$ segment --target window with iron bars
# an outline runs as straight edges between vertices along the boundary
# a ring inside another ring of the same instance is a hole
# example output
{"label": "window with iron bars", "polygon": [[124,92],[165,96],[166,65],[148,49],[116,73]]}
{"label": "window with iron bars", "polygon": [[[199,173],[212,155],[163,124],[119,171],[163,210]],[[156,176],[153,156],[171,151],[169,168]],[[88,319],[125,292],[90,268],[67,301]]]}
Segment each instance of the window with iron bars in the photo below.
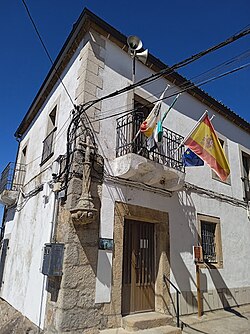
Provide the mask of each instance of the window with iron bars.
{"label": "window with iron bars", "polygon": [[216,251],[215,232],[216,224],[202,221],[201,224],[201,234],[202,244],[203,254],[203,258],[205,262],[216,262]]}
{"label": "window with iron bars", "polygon": [[222,268],[223,264],[222,249],[221,235],[220,220],[219,218],[208,216],[202,215],[198,215],[199,231],[199,242],[202,247],[203,257],[203,261],[208,265],[212,265],[218,268]]}

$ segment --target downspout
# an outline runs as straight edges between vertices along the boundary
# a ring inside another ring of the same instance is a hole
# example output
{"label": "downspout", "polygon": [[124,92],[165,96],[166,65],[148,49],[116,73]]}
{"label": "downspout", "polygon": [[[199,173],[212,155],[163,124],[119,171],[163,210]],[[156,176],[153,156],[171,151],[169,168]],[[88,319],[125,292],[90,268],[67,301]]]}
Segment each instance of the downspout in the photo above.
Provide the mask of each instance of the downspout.
{"label": "downspout", "polygon": [[54,192],[54,199],[53,204],[52,215],[51,224],[52,222],[50,237],[50,243],[55,243],[56,241],[57,224],[58,218],[59,204],[58,191],[51,190]]}
{"label": "downspout", "polygon": [[56,182],[56,179],[58,174],[60,161],[61,161],[61,156],[59,156],[52,164],[52,180],[51,187],[54,194],[54,199],[52,213],[51,224],[52,222],[50,238],[50,243],[56,243],[57,241],[56,235],[57,231],[58,216],[59,208],[59,194],[61,187],[61,186],[60,182]]}

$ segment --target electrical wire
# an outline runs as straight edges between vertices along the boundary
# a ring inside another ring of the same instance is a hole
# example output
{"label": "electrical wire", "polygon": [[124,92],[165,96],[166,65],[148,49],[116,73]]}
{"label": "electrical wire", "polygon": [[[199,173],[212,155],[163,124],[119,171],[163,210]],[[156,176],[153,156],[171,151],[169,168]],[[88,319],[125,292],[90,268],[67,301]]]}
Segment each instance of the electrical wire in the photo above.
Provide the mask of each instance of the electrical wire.
{"label": "electrical wire", "polygon": [[[187,85],[188,86],[180,90],[179,89],[174,92],[171,94],[166,94],[166,96],[162,98],[155,100],[154,103],[176,96],[177,94],[185,92],[195,87],[200,87],[206,84],[221,78],[228,75],[247,68],[250,66],[250,62],[246,64],[241,66],[221,74],[215,77],[210,78],[199,83],[191,83],[188,79],[184,85],[183,86]],[[100,118],[90,121],[93,123],[104,120],[124,114],[132,112],[143,108],[153,103],[149,103],[147,104],[142,106],[135,109],[135,108],[129,109],[131,110],[122,111],[118,113]]]}
{"label": "electrical wire", "polygon": [[[85,117],[85,120],[90,127],[94,121],[90,122],[87,116],[86,111],[93,105],[90,104],[84,108],[78,109],[79,111],[72,120],[68,128],[67,135],[67,149],[66,153],[65,166],[58,176],[58,180],[63,174],[65,175],[63,183],[63,189],[67,189],[69,179],[71,162],[73,161],[73,157],[74,151],[73,146],[75,145],[76,137],[75,135],[78,127],[79,121],[84,110],[83,116]],[[198,86],[200,86],[212,81],[230,74],[250,66],[250,63],[226,72],[216,77],[211,78],[204,81]],[[178,93],[186,91],[192,87],[197,86],[189,81],[188,80],[188,86],[183,89],[178,91]],[[85,127],[91,134],[94,139],[94,132],[88,127],[86,128],[85,122],[81,122]],[[169,95],[162,99],[158,99],[158,101],[163,100],[172,96],[176,96],[177,92]],[[69,140],[73,138],[73,140]],[[97,152],[97,150],[94,151]]]}
{"label": "electrical wire", "polygon": [[[250,57],[250,49],[238,55],[233,57],[222,63],[195,76],[190,78],[190,79],[179,85],[178,84],[178,88],[181,88],[191,81],[193,86],[193,83],[196,87],[197,86],[201,80],[202,76],[207,75],[215,74],[219,72],[219,70],[221,70],[228,66],[248,58]],[[146,99],[150,102],[142,107],[146,107],[153,103],[157,102],[157,100],[150,101],[149,97],[148,99]],[[174,88],[175,89],[177,93],[176,87],[170,87],[167,92],[171,92]],[[162,93],[162,91],[157,93],[151,96],[153,96]],[[204,80],[209,78],[210,77],[206,78],[205,76]],[[149,84],[145,84],[144,87],[148,85]],[[120,109],[120,107],[118,108],[114,108],[116,109]],[[166,94],[166,98],[168,97]]]}
{"label": "electrical wire", "polygon": [[[242,29],[237,33],[220,43],[201,52],[191,56],[170,67],[168,67],[154,74],[149,77],[143,79],[136,83],[125,88],[125,92],[126,91],[136,88],[135,87],[143,85],[159,78],[166,74],[170,74],[175,70],[179,68],[187,65],[199,59],[204,56],[221,48],[245,36],[250,33],[249,25],[244,29]],[[39,39],[45,51],[47,56],[52,64],[56,73],[66,92],[74,108],[77,108],[73,101],[56,68],[53,61],[43,40],[40,34],[28,7],[25,0],[21,0],[24,6],[34,28]],[[119,91],[114,92],[106,96],[100,98],[96,100],[90,101],[81,105],[83,106],[94,105],[91,103],[96,103],[110,97],[115,96],[121,93],[124,89],[124,88]]]}
{"label": "electrical wire", "polygon": [[245,209],[247,209],[248,205],[248,203],[243,201],[236,198],[231,197],[208,189],[203,188],[187,182],[185,182],[184,188],[187,192],[188,191],[194,192],[202,196],[205,196],[213,199],[217,199],[221,201],[226,202],[229,204],[236,205],[234,206],[242,207]]}
{"label": "electrical wire", "polygon": [[[170,67],[168,67],[148,77],[141,80],[136,83],[129,86],[125,88],[126,91],[133,89],[137,87],[153,81],[162,76],[168,74],[172,71],[187,65],[199,59],[204,56],[221,48],[245,36],[250,33],[250,28],[248,28],[248,25],[237,33],[233,35],[224,41],[209,48],[196,54],[189,57],[181,61]],[[74,108],[77,108],[73,101],[57,70],[53,61],[37,27],[35,22],[25,1],[26,0],[21,0],[25,8],[29,18],[42,45],[48,58],[50,61],[54,70],[63,86]],[[92,101],[82,104],[82,106],[88,105],[95,101],[95,103],[116,95],[123,91],[124,89],[119,90],[108,95]]]}
{"label": "electrical wire", "polygon": [[54,63],[46,46],[40,34],[35,22],[25,1],[26,0],[21,0],[25,8],[29,18],[32,24],[39,39],[46,54],[52,65],[52,68],[55,72],[63,87],[73,106],[75,108],[76,106],[73,101],[72,97],[71,97],[69,92],[64,84],[62,79]]}
{"label": "electrical wire", "polygon": [[123,185],[127,186],[131,186],[134,188],[139,188],[139,189],[151,191],[151,192],[160,194],[167,197],[172,197],[173,193],[171,191],[159,188],[150,185],[144,184],[146,183],[130,180],[125,179],[110,175],[110,174],[106,175],[104,175],[104,179],[107,181],[109,181]]}
{"label": "electrical wire", "polygon": [[[95,100],[85,103],[77,107],[74,103],[57,70],[54,64],[38,30],[29,10],[27,5],[24,0],[21,0],[24,6],[41,43],[49,59],[52,64],[54,70],[62,84],[70,100],[77,112],[76,116],[72,119],[67,130],[67,149],[65,165],[64,172],[68,169],[67,178],[69,174],[70,165],[70,161],[72,158],[74,150],[73,147],[75,143],[77,138],[76,134],[80,120],[84,128],[84,131],[88,133],[91,137],[94,144],[95,142],[94,134],[91,129],[92,128],[87,127],[85,123],[91,124],[86,114],[87,109],[88,109],[96,103],[104,100],[118,95],[140,86],[144,85],[153,81],[161,77],[171,73],[177,69],[187,65],[214,51],[219,49],[245,36],[250,33],[250,29],[246,29],[230,37],[226,40],[206,50],[187,58],[184,60],[162,70],[148,77],[141,80],[136,83],[119,90]],[[188,87],[181,91],[186,91],[195,85],[188,82]],[[239,70],[239,68],[219,76],[221,77]],[[216,79],[216,76],[202,83],[199,85],[207,83]],[[81,120],[81,114],[85,112],[84,118],[85,119]],[[164,99],[176,95],[175,93],[171,95],[164,98]],[[64,182],[67,184],[67,181]]]}
{"label": "electrical wire", "polygon": [[[214,74],[214,75],[224,68],[229,66],[244,59],[246,59],[250,57],[250,49],[222,63],[191,78],[178,86],[178,88],[182,88],[182,87],[186,86],[187,82],[191,82],[191,84],[198,87],[200,82],[202,78],[202,76],[206,76],[204,78],[204,80],[209,78],[208,75]],[[102,114],[104,117],[104,113],[108,118],[108,113],[113,112],[117,110],[121,111],[111,116],[114,116],[128,112],[137,111],[135,110],[139,111],[140,107],[127,109],[129,107],[133,107],[134,103],[130,103],[125,105],[110,109],[106,110],[98,115],[99,117],[92,122],[96,122],[103,119]],[[143,108],[151,105],[156,102],[155,97],[157,95],[159,95],[163,92],[158,92],[153,95],[149,96],[147,99],[148,103],[142,106],[141,108]],[[176,92],[176,94],[180,91],[175,88],[177,87],[170,87],[167,92],[172,92],[174,89]],[[168,95],[166,95],[166,100],[168,97]],[[123,111],[120,110],[123,109],[127,108]],[[152,101],[151,102],[151,97],[153,97]],[[190,89],[192,88],[191,86]]]}
{"label": "electrical wire", "polygon": [[[170,87],[167,92],[169,93],[173,91],[175,91],[177,95],[180,90],[178,89],[183,87],[187,88],[187,84],[190,84],[189,90],[190,89],[194,87],[199,87],[199,82],[201,82],[202,76],[206,75],[207,77],[203,78],[204,80],[209,78],[208,74],[209,75],[214,74],[226,67],[242,60],[245,59],[249,58],[250,54],[250,50],[248,50],[244,52],[232,58],[231,58],[224,62],[191,78],[178,86],[178,88],[174,87]],[[122,111],[119,113],[114,115],[114,116],[122,114],[127,112],[138,111],[142,108],[149,106],[153,103],[159,101],[155,99],[155,96],[163,92],[159,92],[152,95],[150,96],[154,98],[150,102],[150,97],[147,98],[148,103],[140,107],[128,109],[125,109],[124,112]],[[134,103],[128,104],[111,109],[106,110],[102,113],[108,114],[106,113],[117,110],[121,110],[121,108],[126,108],[131,106],[132,108],[133,104]],[[100,113],[98,118],[92,122],[96,122],[100,120],[105,119],[100,117]],[[165,95],[165,99],[166,99],[171,95]]]}
{"label": "electrical wire", "polygon": [[126,87],[111,93],[95,100],[90,101],[85,103],[81,105],[82,107],[92,105],[96,103],[104,100],[118,95],[125,92],[135,89],[137,87],[153,81],[165,75],[167,75],[180,68],[186,66],[210,53],[211,53],[244,37],[250,33],[250,27],[238,33],[233,35],[228,38],[224,41],[196,54],[189,57],[175,64],[170,67],[166,67],[166,68],[139,81]]}
{"label": "electrical wire", "polygon": [[[209,74],[216,70],[221,69],[223,64],[223,66],[233,63],[232,59],[241,59],[243,55],[245,56],[250,54],[250,50],[247,51],[223,63],[192,78],[179,86],[177,87],[179,88],[183,87],[189,83],[191,84],[181,91],[182,92],[187,91],[194,87],[199,87],[207,83],[218,79],[222,77],[230,74],[235,72],[236,70],[240,70],[246,68],[244,67],[249,67],[249,64],[244,65],[241,67],[228,72],[226,72],[216,77],[210,78],[200,83],[191,83],[190,80],[201,77],[205,74]],[[118,113],[106,116],[102,118],[100,117],[96,119],[91,121],[92,124],[96,122],[112,118],[121,115],[135,111],[145,107],[145,106],[135,108],[127,109]],[[58,132],[56,131],[54,144],[56,144],[61,136],[65,133],[66,130],[62,132],[63,128],[65,127],[69,120],[72,116],[72,109],[70,114]],[[180,91],[173,87],[168,90],[169,91],[175,89],[175,92],[171,94],[165,96],[162,100],[176,96]],[[31,161],[26,164],[26,167],[32,163],[42,157],[42,154],[37,157]],[[153,101],[145,105],[147,106],[152,104],[162,99],[158,99]],[[121,110],[121,107],[117,107],[108,111]],[[132,103],[122,107],[123,108],[134,105]],[[154,97],[153,95],[150,97]],[[106,109],[105,113],[107,112]]]}

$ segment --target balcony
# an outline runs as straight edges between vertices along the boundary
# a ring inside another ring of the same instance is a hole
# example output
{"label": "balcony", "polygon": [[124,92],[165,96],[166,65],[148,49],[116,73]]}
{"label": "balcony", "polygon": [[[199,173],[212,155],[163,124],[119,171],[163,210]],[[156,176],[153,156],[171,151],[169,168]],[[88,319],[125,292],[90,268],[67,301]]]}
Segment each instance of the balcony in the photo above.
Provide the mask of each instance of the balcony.
{"label": "balcony", "polygon": [[163,137],[161,145],[154,149],[149,150],[147,146],[147,138],[141,133],[135,138],[141,124],[144,119],[144,115],[140,113],[132,113],[121,117],[117,121],[117,131],[116,158],[112,163],[114,175],[126,179],[137,181],[160,188],[172,191],[180,190],[183,186],[184,182],[185,172],[182,162],[182,155],[184,151],[184,147],[180,145],[184,137],[166,128],[163,128]]}
{"label": "balcony", "polygon": [[0,202],[4,205],[10,206],[14,204],[17,200],[20,188],[22,187],[24,181],[25,173],[25,165],[23,164],[19,164],[9,163],[2,172],[0,182]]}

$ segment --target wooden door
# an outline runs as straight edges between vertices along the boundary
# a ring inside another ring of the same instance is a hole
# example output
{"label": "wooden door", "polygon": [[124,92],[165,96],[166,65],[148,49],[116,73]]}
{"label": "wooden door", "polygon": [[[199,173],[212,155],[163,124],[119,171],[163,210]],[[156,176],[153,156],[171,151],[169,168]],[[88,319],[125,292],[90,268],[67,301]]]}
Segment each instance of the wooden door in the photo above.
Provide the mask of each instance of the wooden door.
{"label": "wooden door", "polygon": [[154,224],[141,222],[126,219],[124,229],[123,265],[122,306],[122,314],[124,315],[138,312],[153,311],[155,307],[155,274],[154,251]]}

